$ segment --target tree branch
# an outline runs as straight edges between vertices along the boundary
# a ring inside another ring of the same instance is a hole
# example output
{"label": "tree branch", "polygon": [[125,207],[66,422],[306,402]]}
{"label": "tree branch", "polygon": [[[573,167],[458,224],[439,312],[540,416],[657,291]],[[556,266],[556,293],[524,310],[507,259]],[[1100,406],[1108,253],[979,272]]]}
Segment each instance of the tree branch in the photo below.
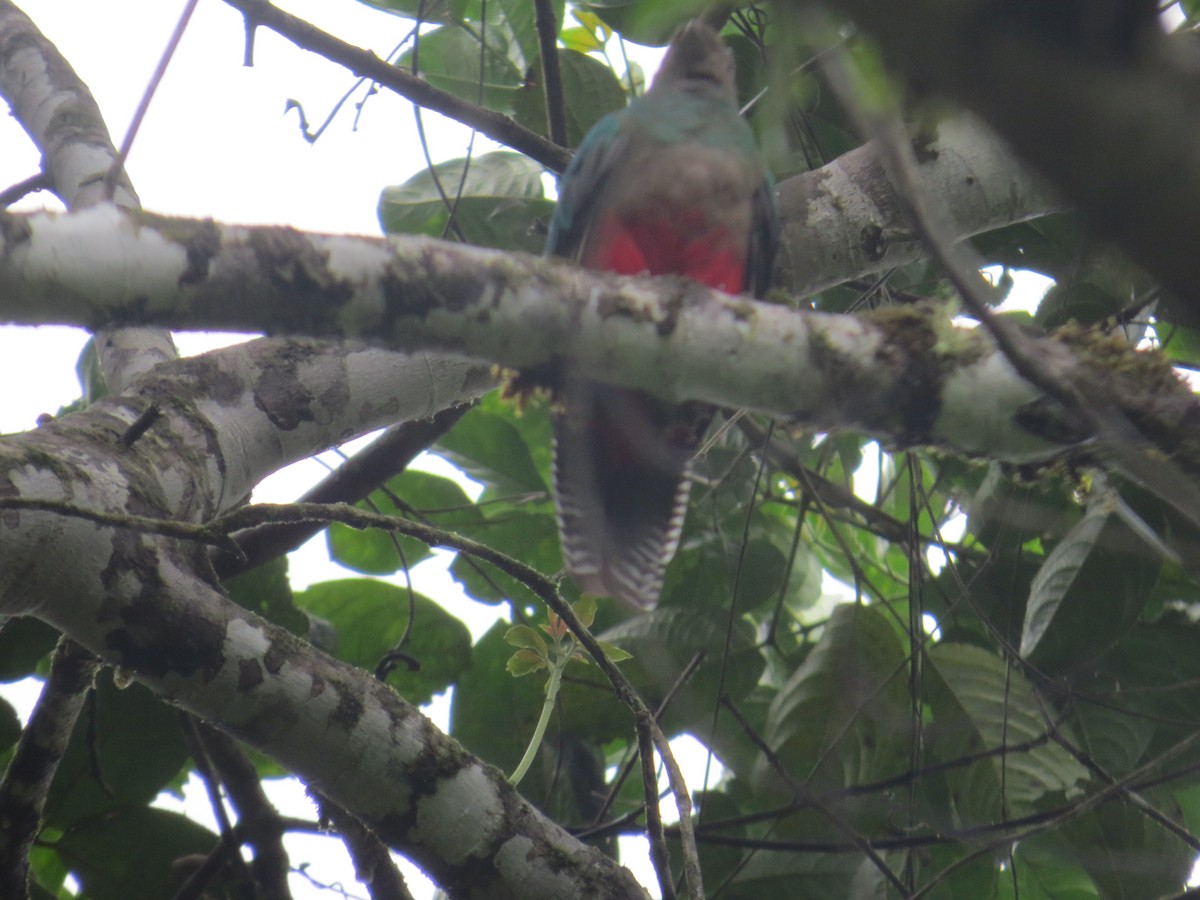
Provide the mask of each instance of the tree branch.
{"label": "tree branch", "polygon": [[[0,0],[0,46],[9,52],[0,59],[0,95],[8,101],[13,115],[43,154],[43,171],[52,189],[69,209],[80,209],[106,199],[105,177],[118,157],[100,111],[89,90],[67,62],[21,10],[9,0]],[[114,185],[114,197],[118,205],[137,207],[140,202],[123,170]]]}
{"label": "tree branch", "polygon": [[[781,181],[777,190],[782,244],[776,267],[776,283],[797,296],[805,296],[858,277],[928,258],[927,248],[904,214],[903,203],[880,161],[878,143],[868,142],[822,167]],[[915,176],[924,193],[944,199],[954,238],[958,241],[979,233],[1067,209],[1066,204],[1026,167],[988,127],[972,116],[960,113],[937,122],[932,133],[921,136],[921,152]]]}
{"label": "tree branch", "polygon": [[29,897],[29,852],[39,831],[48,792],[100,663],[94,655],[69,638],[62,637],[52,656],[50,671],[30,720],[22,732],[0,785],[0,896],[18,898]]}
{"label": "tree branch", "polygon": [[561,147],[567,147],[567,134],[563,86],[557,48],[558,25],[551,0],[534,0],[535,23],[540,47],[542,81],[551,141]]}
{"label": "tree branch", "polygon": [[[412,420],[392,426],[369,445],[348,459],[321,482],[298,499],[301,503],[355,503],[406,468],[413,459],[453,426],[470,407],[465,405],[444,409],[428,420]],[[295,549],[324,526],[314,522],[262,526],[232,535],[244,558],[240,562],[235,554],[220,554],[214,561],[214,569],[222,580],[254,568]]]}
{"label": "tree branch", "polygon": [[570,160],[570,152],[525,128],[508,116],[482,108],[441,90],[381,59],[372,52],[353,46],[278,8],[263,0],[225,0],[228,4],[239,10],[255,25],[270,28],[301,48],[318,54],[346,68],[357,76],[368,78],[425,108],[438,112],[530,157],[553,171],[562,171]]}
{"label": "tree branch", "polygon": [[[641,898],[643,893],[630,874],[551,823],[512,790],[500,773],[469,755],[387,687],[361,670],[326,657],[301,640],[239,607],[214,588],[205,552],[194,544],[25,509],[0,516],[0,615],[34,614],[56,626],[174,703],[268,754],[329,798],[362,818],[388,845],[403,851],[454,893],[471,884],[476,896]],[[193,522],[236,504],[259,474],[252,458],[284,455],[326,437],[373,406],[378,416],[397,414],[396,400],[351,403],[318,377],[325,351],[289,341],[290,373],[251,366],[252,353],[225,353],[169,364],[157,370],[182,373],[192,364],[202,366],[174,382],[158,374],[126,393],[0,442],[0,491],[7,497],[68,500],[80,507],[115,513],[133,510]],[[149,395],[161,390],[161,418],[129,449],[117,440]],[[317,421],[279,423],[307,389]],[[71,566],[62,566],[60,555],[36,551],[47,546],[70,547]],[[343,765],[348,745],[355,750],[355,765]],[[206,395],[199,385],[220,386],[217,396]],[[237,441],[221,444],[220,435],[235,435]]]}
{"label": "tree branch", "polygon": [[[929,307],[887,311],[863,318],[802,312],[722,294],[681,279],[624,278],[538,258],[459,246],[424,238],[377,239],[305,235],[287,228],[243,228],[149,216],[124,216],[108,206],[69,216],[0,216],[0,318],[31,324],[147,319],[178,328],[258,330],[343,336],[352,334],[403,348],[432,347],[531,372],[550,384],[566,361],[581,376],[650,392],[672,401],[692,400],[760,410],[824,430],[852,429],[885,436],[900,446],[929,445],[1020,463],[1048,459],[1091,437],[1086,428],[1020,377],[983,333],[949,326],[944,311]],[[1139,428],[1172,454],[1185,471],[1200,472],[1200,424],[1194,397],[1158,355],[1133,352],[1121,342],[1084,332],[1065,331],[1056,338],[1033,338],[1030,345],[1062,367],[1075,367]]]}

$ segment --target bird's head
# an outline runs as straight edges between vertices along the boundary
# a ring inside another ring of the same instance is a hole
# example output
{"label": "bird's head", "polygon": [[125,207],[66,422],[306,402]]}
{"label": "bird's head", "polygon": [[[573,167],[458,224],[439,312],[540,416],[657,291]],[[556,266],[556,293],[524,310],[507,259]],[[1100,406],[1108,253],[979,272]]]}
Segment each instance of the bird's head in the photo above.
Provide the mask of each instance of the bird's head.
{"label": "bird's head", "polygon": [[673,39],[659,71],[650,90],[694,89],[718,91],[732,102],[736,102],[735,73],[732,55],[715,30],[701,20],[693,19],[683,26]]}

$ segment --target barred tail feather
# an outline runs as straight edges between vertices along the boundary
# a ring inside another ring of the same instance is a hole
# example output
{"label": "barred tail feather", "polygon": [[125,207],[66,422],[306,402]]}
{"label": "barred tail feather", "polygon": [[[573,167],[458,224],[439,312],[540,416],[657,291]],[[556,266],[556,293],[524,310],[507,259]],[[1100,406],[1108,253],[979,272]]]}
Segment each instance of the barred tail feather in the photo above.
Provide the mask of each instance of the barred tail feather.
{"label": "barred tail feather", "polygon": [[555,419],[555,493],[559,528],[566,567],[585,593],[614,597],[638,607],[651,608],[657,603],[667,565],[678,546],[687,503],[691,459],[703,428],[694,407],[669,407],[637,392],[580,382],[567,392],[567,411]]}

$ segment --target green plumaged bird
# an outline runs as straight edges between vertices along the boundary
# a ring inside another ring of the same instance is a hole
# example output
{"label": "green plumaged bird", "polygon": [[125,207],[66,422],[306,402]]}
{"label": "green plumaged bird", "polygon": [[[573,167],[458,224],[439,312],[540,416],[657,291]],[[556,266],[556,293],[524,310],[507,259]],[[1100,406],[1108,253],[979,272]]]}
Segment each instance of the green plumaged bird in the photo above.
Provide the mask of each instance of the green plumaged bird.
{"label": "green plumaged bird", "polygon": [[[603,117],[586,136],[559,184],[559,200],[549,231],[546,254],[574,259],[587,268],[624,274],[681,275],[730,294],[751,293],[761,297],[769,283],[778,236],[772,184],[749,125],[738,114],[732,55],[714,30],[697,19],[684,26],[674,38],[651,88],[626,108]],[[701,404],[670,404],[635,390],[614,387],[568,376],[555,422],[555,498],[565,566],[585,593],[617,598],[644,609],[656,605],[667,565],[677,549],[686,508],[691,462],[714,412]]]}

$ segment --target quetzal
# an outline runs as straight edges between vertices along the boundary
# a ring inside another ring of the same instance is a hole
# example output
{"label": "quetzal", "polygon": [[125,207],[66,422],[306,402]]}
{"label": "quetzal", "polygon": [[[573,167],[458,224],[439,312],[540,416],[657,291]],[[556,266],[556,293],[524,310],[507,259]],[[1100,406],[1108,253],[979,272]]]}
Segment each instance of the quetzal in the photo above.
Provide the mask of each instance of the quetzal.
{"label": "quetzal", "polygon": [[[694,20],[675,36],[651,88],[626,108],[603,117],[588,133],[560,181],[558,204],[549,229],[546,254],[574,259],[587,268],[624,274],[681,275],[734,295],[749,291],[760,297],[768,285],[778,238],[772,185],[749,125],[738,114],[732,56],[713,28]],[[651,608],[658,600],[665,569],[678,545],[686,506],[691,461],[714,412],[701,404],[670,404],[639,392],[568,377],[555,418],[555,496],[562,547],[567,567],[583,591]]]}

